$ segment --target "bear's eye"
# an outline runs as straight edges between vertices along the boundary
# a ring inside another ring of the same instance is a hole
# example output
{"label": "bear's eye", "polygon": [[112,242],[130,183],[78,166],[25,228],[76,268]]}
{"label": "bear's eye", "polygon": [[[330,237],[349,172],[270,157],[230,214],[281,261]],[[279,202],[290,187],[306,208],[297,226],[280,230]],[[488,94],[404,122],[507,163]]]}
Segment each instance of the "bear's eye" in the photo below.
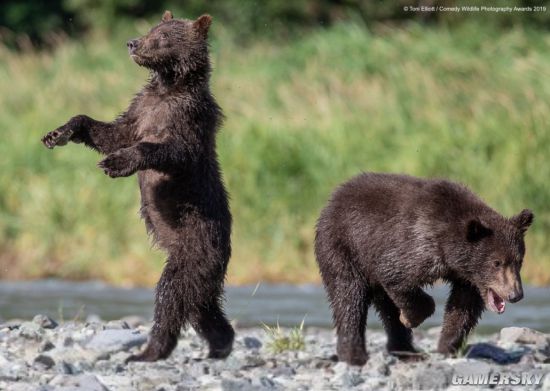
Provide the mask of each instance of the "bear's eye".
{"label": "bear's eye", "polygon": [[500,267],[501,265],[501,261],[498,261],[498,260],[494,262],[494,266],[496,267]]}
{"label": "bear's eye", "polygon": [[168,34],[166,33],[161,33],[160,38],[162,40],[166,40],[168,38]]}

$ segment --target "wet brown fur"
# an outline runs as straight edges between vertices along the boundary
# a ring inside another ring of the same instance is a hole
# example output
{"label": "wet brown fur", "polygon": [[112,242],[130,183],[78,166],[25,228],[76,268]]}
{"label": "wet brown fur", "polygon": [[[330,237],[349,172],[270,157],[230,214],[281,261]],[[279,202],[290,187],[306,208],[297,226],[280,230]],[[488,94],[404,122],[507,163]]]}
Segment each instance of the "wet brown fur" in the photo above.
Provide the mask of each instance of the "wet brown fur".
{"label": "wet brown fur", "polygon": [[111,177],[125,177],[137,173],[141,192],[141,212],[148,231],[159,246],[167,252],[168,258],[157,287],[153,327],[148,345],[143,352],[128,359],[139,361],[152,361],[168,357],[176,345],[181,326],[189,324],[209,343],[209,357],[218,358],[226,357],[232,350],[234,331],[225,316],[222,307],[224,279],[231,251],[230,244],[231,216],[215,148],[217,131],[222,121],[222,113],[209,89],[210,66],[207,41],[207,35],[211,20],[210,16],[204,15],[196,20],[177,20],[167,11],[159,24],[145,36],[128,42],[128,50],[135,62],[151,71],[150,81],[135,97],[127,111],[111,122],[101,122],[84,115],[73,117],[64,125],[46,135],[43,139],[44,144],[50,148],[72,142],[84,144],[108,156],[98,164]]}
{"label": "wet brown fur", "polygon": [[414,352],[411,328],[416,327],[434,313],[435,305],[433,299],[421,289],[441,279],[451,284],[451,292],[447,302],[438,351],[445,354],[454,354],[477,323],[485,307],[489,288],[513,303],[523,297],[520,274],[525,250],[524,235],[534,216],[528,209],[509,219],[495,212],[464,186],[445,180],[430,180],[401,175],[365,173],[352,179],[337,189],[318,220],[315,244],[316,257],[331,306],[338,337],[337,350],[339,359],[355,365],[363,365],[367,359],[365,347],[365,332],[368,307],[373,304],[380,316],[388,336],[387,347],[389,351]]}

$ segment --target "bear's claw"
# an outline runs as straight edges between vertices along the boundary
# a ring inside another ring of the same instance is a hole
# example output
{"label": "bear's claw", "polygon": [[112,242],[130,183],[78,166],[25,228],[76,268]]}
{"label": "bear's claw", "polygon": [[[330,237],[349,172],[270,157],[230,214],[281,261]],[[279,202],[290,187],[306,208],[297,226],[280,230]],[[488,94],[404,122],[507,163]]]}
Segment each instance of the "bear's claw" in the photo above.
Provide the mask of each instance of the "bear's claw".
{"label": "bear's claw", "polygon": [[47,148],[52,149],[56,146],[62,146],[66,145],[69,141],[72,135],[72,131],[58,128],[58,129],[52,131],[46,134],[41,140],[42,142]]}

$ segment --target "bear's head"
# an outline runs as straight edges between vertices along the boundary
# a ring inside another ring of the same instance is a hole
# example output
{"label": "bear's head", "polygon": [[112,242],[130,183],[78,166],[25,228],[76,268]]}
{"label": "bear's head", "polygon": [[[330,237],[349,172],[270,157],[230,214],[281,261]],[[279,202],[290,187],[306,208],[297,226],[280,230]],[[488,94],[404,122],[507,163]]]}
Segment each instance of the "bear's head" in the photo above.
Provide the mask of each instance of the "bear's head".
{"label": "bear's head", "polygon": [[212,20],[209,15],[203,15],[195,20],[181,20],[173,19],[171,11],[166,11],[160,23],[154,27],[145,36],[127,41],[128,52],[132,59],[138,64],[156,72],[174,77],[182,76],[191,71],[209,71],[208,46],[207,41],[208,31]]}
{"label": "bear's head", "polygon": [[471,250],[469,273],[468,277],[479,290],[485,302],[487,308],[499,314],[504,312],[506,301],[514,303],[524,298],[520,273],[525,252],[524,236],[526,231],[533,222],[534,216],[530,210],[525,209],[517,215],[507,219],[491,219],[475,218],[466,222],[466,238]]}

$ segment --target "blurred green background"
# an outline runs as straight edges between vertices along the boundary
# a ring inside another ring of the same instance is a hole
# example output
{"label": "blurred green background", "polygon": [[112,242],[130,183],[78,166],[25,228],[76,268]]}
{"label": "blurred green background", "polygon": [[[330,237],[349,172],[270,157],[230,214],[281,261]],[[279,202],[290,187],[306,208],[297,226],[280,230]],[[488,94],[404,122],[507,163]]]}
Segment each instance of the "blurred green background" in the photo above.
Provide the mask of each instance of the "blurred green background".
{"label": "blurred green background", "polygon": [[[231,198],[234,218],[233,255],[229,273],[229,283],[266,281],[319,282],[312,249],[315,220],[335,185],[364,170],[408,173],[413,175],[445,177],[465,183],[497,210],[509,216],[526,207],[533,208],[537,220],[527,236],[528,251],[523,274],[531,284],[550,283],[550,167],[548,160],[550,149],[550,12],[475,13],[405,12],[403,6],[418,5],[416,1],[293,0],[235,1],[54,0],[29,2],[7,1],[0,3],[0,127],[0,278],[100,278],[118,284],[154,285],[163,265],[163,254],[151,248],[138,212],[139,198],[136,177],[112,180],[95,167],[100,156],[78,144],[50,151],[41,146],[40,136],[82,112],[100,120],[110,120],[125,109],[134,93],[144,84],[148,73],[129,60],[124,42],[145,32],[160,19],[163,9],[171,9],[176,17],[193,18],[207,11],[214,17],[211,33],[211,52],[214,68],[212,88],[228,118],[218,139],[218,148]],[[530,1],[480,2],[432,1],[432,5],[546,5]]]}

